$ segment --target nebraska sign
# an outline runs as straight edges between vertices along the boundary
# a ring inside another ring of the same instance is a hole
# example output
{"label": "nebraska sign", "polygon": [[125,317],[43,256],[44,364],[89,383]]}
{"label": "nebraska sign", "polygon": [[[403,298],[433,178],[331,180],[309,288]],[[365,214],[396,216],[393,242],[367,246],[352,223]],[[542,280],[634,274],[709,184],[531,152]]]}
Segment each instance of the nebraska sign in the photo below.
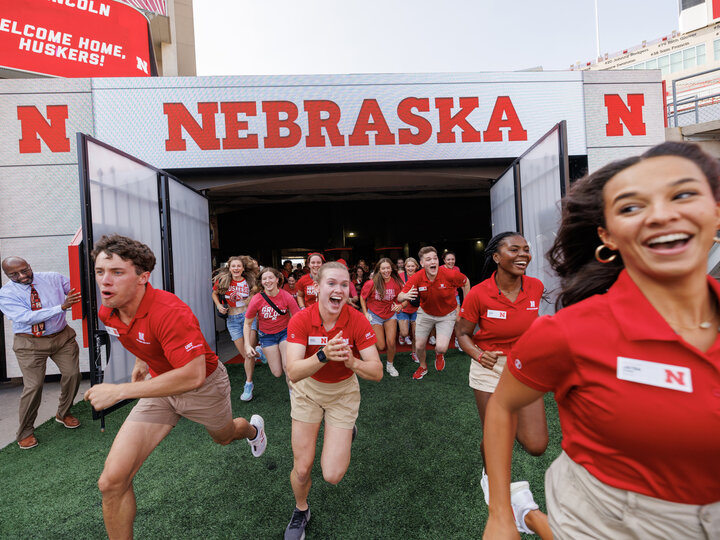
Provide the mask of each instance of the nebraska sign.
{"label": "nebraska sign", "polygon": [[[328,78],[336,84],[306,84],[308,77],[295,77],[292,84],[282,77],[137,79],[92,79],[91,84],[94,137],[162,168],[264,166],[421,160],[426,161],[507,158],[519,155],[559,120],[567,120],[570,155],[590,154],[593,147],[604,153],[656,143],[664,138],[660,85],[652,83],[630,84],[582,83],[593,74],[573,72],[529,75],[501,74],[510,81],[497,81],[499,74],[482,74],[483,81],[464,81],[460,84],[434,82],[431,74],[429,83],[382,84],[387,76],[364,76],[375,84],[360,84],[357,77]],[[73,111],[61,100],[44,100],[43,105],[20,104],[12,112],[17,140],[10,143],[22,154],[70,152],[74,133],[69,132]]]}

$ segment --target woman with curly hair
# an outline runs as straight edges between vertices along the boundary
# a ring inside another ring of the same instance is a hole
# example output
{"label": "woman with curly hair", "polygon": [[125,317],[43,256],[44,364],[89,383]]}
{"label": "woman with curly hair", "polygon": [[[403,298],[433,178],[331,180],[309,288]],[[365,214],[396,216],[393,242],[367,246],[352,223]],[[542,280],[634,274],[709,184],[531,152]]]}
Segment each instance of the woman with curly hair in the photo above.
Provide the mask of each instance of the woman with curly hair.
{"label": "woman with curly hair", "polygon": [[246,355],[244,328],[245,312],[249,303],[252,290],[255,286],[256,280],[254,270],[256,263],[248,256],[233,256],[228,259],[226,265],[217,270],[213,279],[213,286],[212,299],[219,313],[227,316],[226,325],[231,338],[239,353],[244,356],[244,365],[246,376],[244,391],[241,397],[242,401],[249,401],[252,397],[254,358]]}
{"label": "woman with curly hair", "polygon": [[547,259],[562,280],[557,315],[539,318],[515,345],[486,412],[485,449],[490,486],[489,520],[483,538],[517,538],[515,518],[530,525],[522,512],[513,514],[510,484],[512,443],[518,411],[553,391],[563,433],[562,452],[544,476],[549,523],[555,539],[593,538],[694,539],[720,538],[720,391],[720,284],[707,274],[708,254],[720,228],[718,196],[719,162],[692,143],[665,142],[638,156],[611,163],[574,184],[565,198],[561,225]]}

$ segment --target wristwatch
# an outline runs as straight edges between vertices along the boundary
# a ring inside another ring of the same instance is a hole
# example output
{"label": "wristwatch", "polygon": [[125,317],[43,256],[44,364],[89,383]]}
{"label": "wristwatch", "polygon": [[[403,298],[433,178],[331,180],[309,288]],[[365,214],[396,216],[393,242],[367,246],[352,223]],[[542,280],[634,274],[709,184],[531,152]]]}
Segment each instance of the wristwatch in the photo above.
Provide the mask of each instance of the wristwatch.
{"label": "wristwatch", "polygon": [[316,354],[317,358],[319,362],[324,363],[328,362],[328,359],[323,350],[324,349],[319,349]]}

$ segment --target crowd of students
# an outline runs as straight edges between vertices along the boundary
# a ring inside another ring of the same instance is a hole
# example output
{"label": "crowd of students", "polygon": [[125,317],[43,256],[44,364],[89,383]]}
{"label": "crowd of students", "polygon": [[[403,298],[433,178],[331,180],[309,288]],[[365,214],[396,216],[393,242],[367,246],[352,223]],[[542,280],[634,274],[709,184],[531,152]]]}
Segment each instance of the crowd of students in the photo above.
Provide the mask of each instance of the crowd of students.
{"label": "crowd of students", "polygon": [[[525,273],[532,256],[527,240],[514,231],[502,232],[488,243],[482,281],[472,288],[455,264],[455,254],[446,252],[441,266],[435,247],[422,247],[417,259],[379,259],[372,269],[362,260],[350,272],[344,262],[326,263],[318,252],[308,255],[307,272],[295,281],[280,308],[251,297],[254,292],[277,298],[280,277],[274,269],[263,269],[255,286],[234,281],[243,271],[231,258],[227,267],[234,280],[222,291],[232,308],[263,303],[263,310],[245,314],[244,333],[252,332],[252,315],[284,321],[276,327],[258,326],[263,347],[289,341],[286,364],[292,402],[294,467],[290,478],[297,503],[285,538],[302,538],[310,515],[307,498],[320,421],[326,421],[322,463],[324,479],[336,484],[347,471],[359,402],[356,375],[376,381],[383,377],[378,348],[386,351],[385,372],[398,376],[394,363],[397,344],[412,344],[412,356],[419,364],[412,378],[419,381],[428,373],[426,346],[434,332],[436,371],[445,369],[444,355],[454,332],[460,347],[470,358],[469,381],[483,428],[481,485],[490,515],[483,538],[518,538],[518,532],[536,533],[542,538],[720,538],[720,418],[716,404],[720,379],[720,290],[715,280],[705,276],[709,247],[719,242],[720,212],[717,200],[720,166],[695,145],[666,142],[638,157],[614,162],[574,184],[565,200],[562,223],[548,258],[561,279],[556,316],[538,318],[544,284]],[[531,455],[541,455],[548,446],[548,430],[542,394],[554,391],[563,432],[563,452],[546,474],[547,515],[538,509],[527,481],[511,482],[510,465],[514,439]],[[244,350],[252,359],[255,349],[249,343]],[[288,266],[286,280],[297,278]]]}
{"label": "crowd of students", "polygon": [[[442,266],[435,247],[422,247],[417,259],[379,260],[372,269],[360,260],[352,273],[341,261],[326,262],[320,253],[309,253],[306,272],[290,287],[292,268],[263,268],[249,256],[232,257],[215,275],[212,296],[219,314],[227,317],[229,335],[244,358],[247,379],[241,399],[251,399],[258,342],[274,376],[286,376],[291,402],[293,468],[289,478],[296,503],[284,539],[302,539],[311,516],[308,501],[318,436],[324,421],[321,467],[324,480],[337,485],[349,467],[360,402],[359,378],[378,382],[384,374],[378,346],[387,349],[385,370],[393,377],[396,340],[410,338],[419,365],[412,377],[418,381],[428,373],[425,346],[435,331],[435,368],[442,372],[452,332],[471,361],[468,376],[483,429],[481,487],[490,511],[483,538],[519,538],[519,532],[534,532],[544,539],[611,538],[720,538],[720,299],[720,285],[706,273],[709,248],[720,241],[720,164],[694,144],[664,143],[639,156],[611,163],[573,184],[564,201],[562,222],[547,259],[561,280],[555,316],[538,317],[545,286],[525,272],[533,255],[527,240],[511,230],[494,236],[486,247],[482,281],[472,288],[446,252]],[[103,514],[109,538],[131,538],[136,507],[132,478],[181,416],[203,424],[214,441],[220,444],[246,439],[255,458],[262,455],[268,443],[262,416],[232,417],[228,373],[203,338],[196,317],[176,295],[151,288],[148,281],[156,259],[147,246],[135,240],[115,235],[101,238],[94,248],[95,278],[101,293],[100,319],[137,358],[129,384],[95,384],[84,395],[98,411],[125,399],[140,398],[115,438],[98,484],[103,495]],[[532,455],[542,454],[549,443],[543,393],[554,392],[563,435],[562,452],[545,474],[546,516],[535,503],[528,481],[510,482],[514,440]]]}

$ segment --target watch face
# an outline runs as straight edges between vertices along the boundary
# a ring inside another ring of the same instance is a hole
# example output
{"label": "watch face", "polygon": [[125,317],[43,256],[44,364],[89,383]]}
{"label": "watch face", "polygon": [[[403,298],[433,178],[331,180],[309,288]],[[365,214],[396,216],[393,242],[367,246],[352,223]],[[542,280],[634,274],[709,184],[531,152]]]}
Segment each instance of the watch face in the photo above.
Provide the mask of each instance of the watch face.
{"label": "watch face", "polygon": [[321,363],[325,363],[328,360],[323,350],[321,349],[319,350],[318,350],[316,354],[318,359]]}

